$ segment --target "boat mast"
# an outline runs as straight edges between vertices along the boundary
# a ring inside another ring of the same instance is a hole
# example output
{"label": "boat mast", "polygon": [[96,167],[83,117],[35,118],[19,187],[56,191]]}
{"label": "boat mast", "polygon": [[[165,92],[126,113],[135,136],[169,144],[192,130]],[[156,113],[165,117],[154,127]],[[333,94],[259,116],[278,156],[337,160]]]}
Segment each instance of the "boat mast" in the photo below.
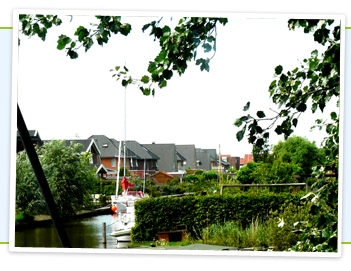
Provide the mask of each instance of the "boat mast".
{"label": "boat mast", "polygon": [[116,186],[116,198],[118,197],[119,181],[120,165],[121,148],[121,140],[119,143],[119,148],[118,163],[117,175]]}
{"label": "boat mast", "polygon": [[221,154],[220,143],[219,146],[219,184],[217,185],[220,185],[221,181]]}
{"label": "boat mast", "polygon": [[124,178],[126,175],[126,90],[127,86],[125,86],[124,99],[125,97],[124,104],[124,112],[125,110],[124,115]]}

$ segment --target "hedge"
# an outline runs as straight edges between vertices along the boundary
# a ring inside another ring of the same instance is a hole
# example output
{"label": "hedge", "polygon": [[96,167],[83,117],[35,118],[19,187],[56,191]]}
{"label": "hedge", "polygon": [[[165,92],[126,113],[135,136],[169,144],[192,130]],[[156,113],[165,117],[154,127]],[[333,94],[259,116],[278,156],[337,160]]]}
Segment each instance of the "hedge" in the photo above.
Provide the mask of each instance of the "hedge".
{"label": "hedge", "polygon": [[240,221],[243,227],[248,226],[252,220],[258,217],[264,221],[268,218],[270,210],[277,211],[284,202],[292,202],[298,206],[300,202],[300,198],[304,195],[304,192],[294,194],[288,193],[279,193],[251,194],[247,193],[232,195],[194,196],[175,197],[153,198],[149,198],[136,202],[135,207],[136,225],[132,229],[131,237],[134,242],[151,241],[158,238],[156,232],[165,231],[171,231],[176,230],[176,225],[186,225],[192,236],[199,238],[203,228],[214,223],[223,223],[227,221]]}

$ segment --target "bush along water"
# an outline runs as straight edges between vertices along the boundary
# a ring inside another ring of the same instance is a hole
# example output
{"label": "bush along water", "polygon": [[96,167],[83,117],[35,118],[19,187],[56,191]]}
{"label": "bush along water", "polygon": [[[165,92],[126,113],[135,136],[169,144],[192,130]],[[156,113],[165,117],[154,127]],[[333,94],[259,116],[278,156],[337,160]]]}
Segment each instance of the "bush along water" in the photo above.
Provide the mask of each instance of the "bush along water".
{"label": "bush along water", "polygon": [[132,231],[132,240],[136,242],[152,240],[157,238],[157,232],[176,230],[176,225],[187,225],[187,227],[193,237],[200,239],[202,230],[210,225],[218,223],[222,224],[231,221],[239,221],[241,226],[245,228],[251,224],[253,219],[257,218],[263,221],[267,220],[271,210],[276,211],[286,202],[292,202],[295,206],[299,206],[301,197],[306,193],[298,193],[294,194],[288,193],[281,193],[277,194],[271,193],[260,194],[254,193],[243,193],[234,195],[193,196],[189,196],[177,198],[168,197],[162,198],[151,198],[136,202],[135,206],[136,224]]}

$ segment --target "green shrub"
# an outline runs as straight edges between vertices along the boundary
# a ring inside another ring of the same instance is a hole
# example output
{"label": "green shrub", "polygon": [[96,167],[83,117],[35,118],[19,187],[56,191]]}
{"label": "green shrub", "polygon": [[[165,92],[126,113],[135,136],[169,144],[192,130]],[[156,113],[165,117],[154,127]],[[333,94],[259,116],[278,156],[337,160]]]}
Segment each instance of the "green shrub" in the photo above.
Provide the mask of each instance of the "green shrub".
{"label": "green shrub", "polygon": [[266,225],[269,230],[269,235],[268,242],[271,246],[275,246],[275,250],[279,251],[288,250],[298,242],[301,236],[301,230],[306,223],[310,223],[313,217],[310,212],[311,208],[311,204],[307,203],[297,206],[291,203],[286,203],[278,210],[272,212],[272,216],[266,223]]}
{"label": "green shrub", "polygon": [[177,225],[186,225],[194,237],[200,238],[201,233],[203,228],[215,223],[222,223],[230,221],[240,221],[243,228],[251,224],[252,219],[258,218],[264,220],[268,220],[270,210],[277,210],[287,201],[299,205],[299,200],[303,194],[299,193],[294,194],[286,193],[275,194],[271,193],[259,194],[255,193],[241,193],[243,194],[230,195],[192,196],[174,198],[170,197],[162,198],[151,198],[139,201],[135,205],[136,224],[132,231],[132,240],[138,242],[152,240],[157,237],[157,232],[175,230]]}

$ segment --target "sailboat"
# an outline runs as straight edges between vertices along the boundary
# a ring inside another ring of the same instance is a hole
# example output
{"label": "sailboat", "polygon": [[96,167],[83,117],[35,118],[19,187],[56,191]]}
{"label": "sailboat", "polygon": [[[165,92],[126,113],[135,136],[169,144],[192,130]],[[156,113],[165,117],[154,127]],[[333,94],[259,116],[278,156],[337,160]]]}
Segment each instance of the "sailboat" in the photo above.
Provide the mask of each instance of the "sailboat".
{"label": "sailboat", "polygon": [[122,214],[123,213],[119,213],[117,217],[118,217],[117,223],[117,229],[112,231],[111,236],[113,236],[117,238],[117,242],[130,242],[131,240],[131,228],[135,226],[134,204],[134,201],[130,201],[132,202],[127,202],[126,212]]}
{"label": "sailboat", "polygon": [[[124,176],[121,182],[122,188],[124,190],[121,195],[118,195],[118,188],[116,195],[112,195],[111,197],[111,201],[112,205],[111,210],[117,213],[124,213],[127,211],[127,207],[130,205],[134,206],[134,202],[138,200],[140,200],[146,197],[144,193],[141,191],[129,191],[128,189],[134,186],[134,185],[128,182],[125,176]],[[117,187],[118,185],[118,181],[116,185]]]}
{"label": "sailboat", "polygon": [[121,146],[121,140],[119,143],[118,168],[117,172],[116,189],[116,194],[111,196],[111,210],[117,213],[118,221],[118,228],[111,233],[111,236],[117,237],[117,241],[131,241],[130,235],[131,229],[135,224],[134,205],[135,201],[143,199],[145,196],[143,192],[139,191],[129,191],[127,190],[135,185],[127,181],[126,174],[126,87],[125,89],[125,128],[124,151],[124,175],[121,183],[123,191],[121,195],[118,195],[119,181],[120,166]]}

